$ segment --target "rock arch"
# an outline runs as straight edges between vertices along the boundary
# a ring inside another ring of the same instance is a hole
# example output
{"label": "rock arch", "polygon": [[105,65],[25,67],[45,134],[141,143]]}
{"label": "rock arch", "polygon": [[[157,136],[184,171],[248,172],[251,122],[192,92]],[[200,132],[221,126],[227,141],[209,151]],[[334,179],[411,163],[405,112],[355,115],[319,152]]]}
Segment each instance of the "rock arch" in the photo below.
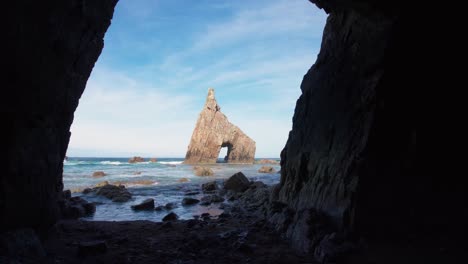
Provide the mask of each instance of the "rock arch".
{"label": "rock arch", "polygon": [[256,149],[255,142],[236,126],[229,122],[226,116],[220,111],[221,109],[215,98],[214,89],[210,88],[208,91],[207,99],[198,119],[189,144],[184,163],[190,164],[203,163],[216,163],[222,147],[227,147],[228,149],[225,161],[229,163],[253,163]]}

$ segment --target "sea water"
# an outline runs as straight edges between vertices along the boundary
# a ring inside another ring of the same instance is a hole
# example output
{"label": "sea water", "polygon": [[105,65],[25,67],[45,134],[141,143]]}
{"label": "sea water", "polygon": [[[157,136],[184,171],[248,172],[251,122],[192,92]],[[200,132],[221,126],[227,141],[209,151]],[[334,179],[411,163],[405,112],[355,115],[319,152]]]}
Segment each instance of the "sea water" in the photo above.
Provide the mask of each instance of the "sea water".
{"label": "sea water", "polygon": [[[249,180],[261,181],[268,185],[279,183],[280,174],[276,172],[280,170],[280,165],[265,164],[275,169],[276,173],[259,173],[258,169],[264,164],[236,164],[220,163],[209,165],[203,165],[212,169],[215,175],[199,177],[194,174],[193,165],[182,164],[183,158],[160,158],[155,162],[128,163],[129,158],[77,158],[70,157],[64,163],[63,180],[65,189],[71,189],[74,196],[79,196],[96,204],[96,211],[94,215],[82,219],[89,220],[119,221],[132,220],[142,220],[159,221],[171,211],[176,213],[180,219],[189,219],[207,212],[212,215],[216,215],[222,212],[215,203],[209,206],[194,205],[190,206],[182,206],[181,202],[184,197],[189,197],[200,199],[204,196],[201,190],[201,184],[215,180],[221,185],[223,181],[239,171],[245,174]],[[82,194],[81,189],[93,187],[104,180],[112,184],[123,184],[132,194],[132,199],[124,203],[116,203],[104,197],[97,196],[93,194]],[[174,202],[175,208],[171,210],[153,211],[135,211],[131,209],[131,205],[137,204],[148,198],[154,198],[156,206]],[[91,175],[96,171],[103,171],[107,176],[96,178]],[[200,191],[199,195],[189,196],[185,195],[187,191]],[[189,182],[179,182],[181,178],[186,178]]]}

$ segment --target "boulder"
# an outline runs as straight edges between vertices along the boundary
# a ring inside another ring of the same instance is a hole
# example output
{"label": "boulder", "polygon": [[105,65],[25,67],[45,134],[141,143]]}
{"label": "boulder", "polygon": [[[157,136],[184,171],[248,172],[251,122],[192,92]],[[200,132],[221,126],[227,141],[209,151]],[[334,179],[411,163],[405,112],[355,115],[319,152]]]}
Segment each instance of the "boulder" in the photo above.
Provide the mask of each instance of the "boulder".
{"label": "boulder", "polygon": [[225,199],[223,197],[213,194],[215,195],[208,195],[201,198],[201,203],[199,204],[206,206],[211,204],[212,203],[219,203],[224,201]]}
{"label": "boulder", "polygon": [[114,202],[126,202],[131,199],[132,196],[130,192],[122,185],[118,186],[109,184],[107,184],[100,187],[96,187],[90,190],[93,192],[97,195],[103,196],[107,198],[112,200]]}
{"label": "boulder", "polygon": [[165,216],[163,216],[165,217],[161,220],[165,222],[168,221],[174,221],[178,219],[179,218],[178,215],[173,212],[171,212]]}
{"label": "boulder", "polygon": [[273,173],[275,172],[274,168],[273,168],[269,166],[262,166],[258,171],[258,172],[263,173]]}
{"label": "boulder", "polygon": [[198,176],[213,176],[214,174],[213,170],[211,168],[207,167],[196,166],[194,167],[195,175]]}
{"label": "boulder", "polygon": [[84,217],[85,216],[94,214],[96,209],[95,204],[89,202],[85,200],[80,197],[71,197],[71,193],[69,190],[65,190],[62,195],[62,198],[59,202],[59,206],[62,218],[67,219],[76,219],[80,217]]}
{"label": "boulder", "polygon": [[200,202],[200,200],[188,197],[184,198],[183,197],[182,204],[182,205],[186,206],[187,205],[192,205],[196,204]]}
{"label": "boulder", "polygon": [[235,191],[236,192],[240,192],[244,191],[249,187],[250,183],[250,182],[242,172],[238,172],[232,176],[227,180],[224,183],[224,189],[229,190]]}
{"label": "boulder", "polygon": [[92,177],[97,178],[103,177],[106,176],[106,173],[102,171],[95,171],[94,173],[93,171]]}
{"label": "boulder", "polygon": [[144,158],[137,156],[130,158],[128,162],[130,163],[134,163],[143,162],[145,161]]}
{"label": "boulder", "polygon": [[156,158],[150,158],[150,162],[154,163],[158,161],[157,160]]}
{"label": "boulder", "polygon": [[202,184],[202,191],[205,192],[212,192],[217,190],[218,188],[216,181],[212,181]]}
{"label": "boulder", "polygon": [[154,210],[155,205],[154,203],[154,199],[150,198],[149,198],[140,203],[141,204],[133,205],[132,204],[131,209],[136,210]]}
{"label": "boulder", "polygon": [[189,182],[189,179],[187,178],[182,178],[177,181],[181,183],[188,182]]}
{"label": "boulder", "polygon": [[227,117],[221,112],[214,95],[214,89],[210,88],[203,109],[200,114],[198,119],[189,144],[184,163],[189,164],[212,163],[216,163],[218,159],[219,154],[222,147],[228,147],[227,154],[225,161],[229,163],[253,163],[256,147],[255,142],[236,126],[229,122]]}

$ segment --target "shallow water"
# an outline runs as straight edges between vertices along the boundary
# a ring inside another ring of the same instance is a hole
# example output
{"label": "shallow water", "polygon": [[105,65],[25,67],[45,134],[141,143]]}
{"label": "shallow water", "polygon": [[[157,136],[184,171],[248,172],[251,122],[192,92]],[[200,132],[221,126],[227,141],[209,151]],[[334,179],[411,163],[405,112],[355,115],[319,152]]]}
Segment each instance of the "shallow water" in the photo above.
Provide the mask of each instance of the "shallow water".
{"label": "shallow water", "polygon": [[[207,166],[213,169],[214,176],[201,177],[194,175],[193,166],[182,164],[183,158],[161,158],[156,162],[128,163],[128,158],[69,158],[64,163],[64,170],[63,174],[64,188],[74,191],[73,196],[81,196],[87,200],[96,203],[96,213],[92,216],[83,219],[90,220],[104,220],[108,221],[141,220],[160,221],[170,211],[134,211],[129,207],[148,198],[154,198],[156,206],[164,205],[170,202],[176,204],[176,208],[172,209],[182,219],[189,219],[206,212],[216,215],[222,212],[217,205],[203,206],[198,205],[190,206],[182,206],[181,202],[185,195],[185,191],[199,191],[202,183],[215,180],[220,184],[235,173],[241,171],[251,180],[264,182],[269,185],[279,183],[280,173],[265,174],[256,172],[263,164],[232,164],[220,163]],[[125,185],[133,196],[131,200],[125,203],[115,203],[105,198],[89,194],[85,195],[78,191],[93,186],[102,181],[113,183],[119,182]],[[106,176],[98,178],[91,177],[94,171],[104,171]],[[190,197],[200,199],[204,195],[201,193]],[[281,166],[266,164],[278,171]],[[179,183],[180,178],[187,178],[189,182]]]}

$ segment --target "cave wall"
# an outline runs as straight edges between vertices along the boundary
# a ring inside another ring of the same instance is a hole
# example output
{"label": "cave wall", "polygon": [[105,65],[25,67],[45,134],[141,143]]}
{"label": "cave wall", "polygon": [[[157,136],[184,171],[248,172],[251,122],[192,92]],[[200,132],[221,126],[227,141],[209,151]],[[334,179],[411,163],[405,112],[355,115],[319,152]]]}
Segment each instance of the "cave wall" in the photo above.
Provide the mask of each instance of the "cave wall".
{"label": "cave wall", "polygon": [[416,41],[405,33],[412,25],[400,11],[385,1],[379,4],[364,1],[312,1],[329,14],[323,36],[321,50],[315,63],[304,77],[301,87],[302,94],[297,102],[293,120],[293,126],[286,145],[281,154],[281,182],[272,197],[288,206],[291,220],[285,224],[284,217],[272,217],[274,223],[283,221],[286,234],[297,248],[303,251],[310,251],[316,244],[313,223],[317,212],[324,213],[334,230],[355,231],[372,237],[386,237],[418,229],[421,223],[428,223],[425,203],[436,183],[430,180],[420,181],[416,169],[416,98],[415,87],[409,86],[414,78],[411,68],[419,65],[412,58],[411,42]]}
{"label": "cave wall", "polygon": [[18,0],[2,3],[4,25],[3,41],[6,45],[3,56],[4,66],[3,88],[0,107],[3,128],[2,145],[5,153],[4,166],[0,175],[0,229],[8,229],[20,227],[45,227],[56,221],[60,214],[57,202],[61,198],[63,161],[69,141],[73,115],[92,69],[103,48],[103,37],[110,23],[117,0],[73,0],[37,1]]}

